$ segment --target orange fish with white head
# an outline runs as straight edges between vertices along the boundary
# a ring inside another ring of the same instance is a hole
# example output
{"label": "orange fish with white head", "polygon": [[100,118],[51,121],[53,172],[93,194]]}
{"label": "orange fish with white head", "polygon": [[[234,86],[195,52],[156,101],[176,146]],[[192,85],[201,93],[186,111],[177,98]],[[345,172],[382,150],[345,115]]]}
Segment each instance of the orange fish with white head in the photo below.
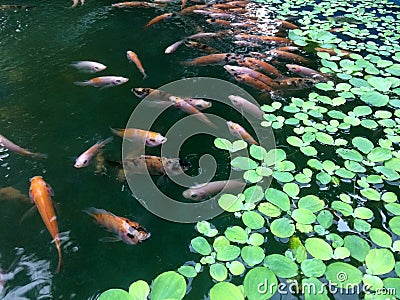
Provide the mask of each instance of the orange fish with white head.
{"label": "orange fish with white head", "polygon": [[57,249],[59,256],[56,272],[57,273],[59,272],[62,264],[62,258],[59,233],[57,222],[57,217],[56,217],[52,201],[53,191],[49,184],[46,183],[41,176],[36,176],[30,179],[30,184],[29,195],[31,200],[36,206],[40,214],[45,225],[49,232],[52,237]]}
{"label": "orange fish with white head", "polygon": [[241,139],[242,139],[251,144],[258,145],[257,141],[240,125],[231,121],[227,121],[228,128],[231,134]]}

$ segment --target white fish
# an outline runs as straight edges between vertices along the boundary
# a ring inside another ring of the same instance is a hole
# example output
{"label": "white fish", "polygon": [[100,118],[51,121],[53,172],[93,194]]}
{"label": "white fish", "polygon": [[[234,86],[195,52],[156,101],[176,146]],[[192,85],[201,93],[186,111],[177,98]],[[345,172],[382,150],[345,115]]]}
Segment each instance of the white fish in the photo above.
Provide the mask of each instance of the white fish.
{"label": "white fish", "polygon": [[81,72],[88,73],[94,73],[102,71],[106,69],[107,67],[104,65],[100,63],[91,61],[77,61],[72,63],[69,65],[77,69]]}
{"label": "white fish", "polygon": [[243,98],[239,96],[231,95],[227,97],[229,98],[229,99],[235,107],[250,114],[256,118],[262,120],[263,118],[264,113],[258,106]]}
{"label": "white fish", "polygon": [[116,86],[126,83],[129,79],[124,77],[114,76],[101,76],[103,77],[98,77],[82,82],[75,82],[76,85],[81,86],[89,86],[105,88]]}
{"label": "white fish", "polygon": [[244,182],[237,180],[224,180],[222,181],[217,181],[200,184],[191,187],[183,192],[182,195],[187,199],[196,200],[198,201],[203,200],[213,195],[222,191],[227,192],[234,192],[232,191],[239,192],[246,185]]}
{"label": "white fish", "polygon": [[166,48],[165,53],[166,54],[170,54],[176,51],[176,50],[180,45],[184,43],[186,39],[182,39],[184,40],[180,40],[174,43],[173,44]]}
{"label": "white fish", "polygon": [[102,141],[98,141],[97,143],[92,146],[78,157],[74,165],[75,168],[82,168],[88,166],[93,156],[96,155],[99,150],[105,145],[109,143],[113,140],[113,136],[108,138]]}

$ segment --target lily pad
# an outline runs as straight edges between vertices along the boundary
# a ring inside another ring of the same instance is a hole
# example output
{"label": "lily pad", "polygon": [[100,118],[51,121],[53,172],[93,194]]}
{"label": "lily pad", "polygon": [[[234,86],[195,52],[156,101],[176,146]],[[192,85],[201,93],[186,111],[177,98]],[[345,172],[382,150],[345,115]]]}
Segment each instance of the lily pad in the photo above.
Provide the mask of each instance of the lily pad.
{"label": "lily pad", "polygon": [[313,212],[307,209],[300,208],[298,209],[293,210],[292,214],[292,218],[297,222],[303,224],[311,224],[316,220],[316,216],[313,213]]}
{"label": "lily pad", "polygon": [[370,91],[361,95],[361,100],[368,104],[373,105],[371,106],[381,107],[387,105],[389,101],[389,96],[382,94],[376,91]]}
{"label": "lily pad", "polygon": [[292,236],[295,231],[295,226],[291,223],[289,219],[285,218],[281,218],[273,221],[270,226],[270,229],[273,234],[279,238],[288,238]]}
{"label": "lily pad", "polygon": [[331,259],[333,255],[333,251],[331,247],[328,243],[323,240],[319,238],[308,238],[305,242],[305,246],[308,252],[315,258],[322,260],[329,260]]}
{"label": "lily pad", "polygon": [[209,255],[211,252],[211,247],[205,238],[201,237],[197,237],[191,240],[191,245],[195,251],[202,255]]}
{"label": "lily pad", "polygon": [[392,244],[392,240],[390,236],[379,228],[372,228],[369,233],[369,235],[372,241],[379,246],[387,248],[390,248]]}
{"label": "lily pad", "polygon": [[365,154],[368,154],[374,147],[373,143],[367,139],[363,137],[356,137],[352,139],[352,144],[359,150]]}
{"label": "lily pad", "polygon": [[219,263],[215,263],[210,266],[210,270],[209,271],[212,278],[217,281],[223,281],[227,278],[228,274],[228,272],[226,268],[223,264]]}
{"label": "lily pad", "polygon": [[365,240],[358,236],[354,235],[349,235],[344,238],[344,245],[350,252],[350,256],[357,260],[361,262],[364,262],[366,257],[370,250],[370,246],[369,245]]}
{"label": "lily pad", "polygon": [[319,277],[323,276],[326,270],[326,267],[323,261],[319,259],[313,258],[315,259],[310,259],[304,260],[301,264],[301,269],[305,276],[310,277]]}
{"label": "lily pad", "polygon": [[251,229],[259,229],[263,227],[265,222],[265,220],[260,214],[253,211],[247,211],[249,212],[244,212],[242,216],[242,220],[245,225]]}
{"label": "lily pad", "polygon": [[252,267],[262,262],[265,256],[264,251],[261,247],[257,246],[246,246],[242,248],[241,252],[241,256],[246,264]]}
{"label": "lily pad", "polygon": [[161,274],[156,277],[152,285],[150,296],[151,300],[172,299],[181,299],[185,296],[186,290],[186,282],[183,276],[173,271],[169,271]]}
{"label": "lily pad", "polygon": [[279,254],[273,254],[266,256],[264,262],[264,266],[268,267],[271,271],[273,271],[276,276],[283,278],[290,278],[295,277],[298,273],[298,267],[296,263],[287,257]]}
{"label": "lily pad", "polygon": [[[277,290],[278,285],[278,281],[274,273],[266,267],[255,267],[250,270],[246,275],[243,282],[244,288],[244,294],[248,299],[255,300],[263,300],[271,298],[275,294]],[[237,299],[235,298],[230,298],[226,297],[220,299]]]}
{"label": "lily pad", "polygon": [[242,228],[239,226],[230,226],[232,227],[228,227],[225,231],[225,235],[229,241],[238,243],[242,244],[247,242],[248,236],[247,232]]}
{"label": "lily pad", "polygon": [[266,190],[265,194],[265,198],[270,202],[278,207],[284,211],[288,211],[290,208],[290,201],[288,195],[283,192],[279,190],[272,188],[270,188]]}
{"label": "lily pad", "polygon": [[210,289],[210,300],[220,300],[231,299],[244,300],[244,297],[242,293],[238,287],[233,284],[229,282],[220,282],[216,284]]}
{"label": "lily pad", "polygon": [[387,249],[372,249],[368,254],[365,259],[365,261],[367,268],[367,273],[373,275],[382,275],[388,273],[393,270],[393,269],[395,265],[395,260],[393,255],[391,251]]}

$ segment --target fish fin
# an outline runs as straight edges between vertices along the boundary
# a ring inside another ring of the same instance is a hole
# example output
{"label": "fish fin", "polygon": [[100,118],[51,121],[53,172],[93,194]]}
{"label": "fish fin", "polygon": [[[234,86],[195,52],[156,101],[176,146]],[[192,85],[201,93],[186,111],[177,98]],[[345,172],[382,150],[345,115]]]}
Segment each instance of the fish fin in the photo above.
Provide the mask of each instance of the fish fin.
{"label": "fish fin", "polygon": [[103,146],[113,141],[114,138],[115,137],[111,136],[107,138],[101,142],[103,145]]}
{"label": "fish fin", "polygon": [[84,81],[82,82],[74,82],[75,85],[80,86],[86,86],[90,85],[89,81]]}
{"label": "fish fin", "polygon": [[99,212],[99,209],[92,207],[88,207],[90,208],[87,208],[81,211],[93,217],[95,214]]}
{"label": "fish fin", "polygon": [[23,216],[21,218],[19,222],[20,224],[25,221],[25,219],[29,217],[35,212],[36,212],[37,207],[35,206],[37,205],[33,206],[29,209],[29,210],[25,212]]}
{"label": "fish fin", "polygon": [[148,76],[146,73],[143,73],[143,80],[149,77]]}
{"label": "fish fin", "polygon": [[120,238],[114,237],[102,237],[104,238],[100,238],[99,241],[102,242],[120,242],[121,240]]}
{"label": "fish fin", "polygon": [[30,157],[37,159],[47,159],[48,157],[48,155],[47,154],[39,153],[32,153],[31,152]]}
{"label": "fish fin", "polygon": [[52,197],[54,197],[54,192],[51,186],[47,183],[45,183],[45,186],[47,190]]}

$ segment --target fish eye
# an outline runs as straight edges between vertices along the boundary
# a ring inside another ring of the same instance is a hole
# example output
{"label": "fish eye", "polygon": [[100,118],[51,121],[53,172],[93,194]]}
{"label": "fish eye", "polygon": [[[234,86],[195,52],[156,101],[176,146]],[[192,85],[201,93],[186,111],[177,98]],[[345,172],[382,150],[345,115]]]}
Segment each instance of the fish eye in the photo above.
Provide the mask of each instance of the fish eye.
{"label": "fish eye", "polygon": [[127,233],[127,237],[131,238],[129,239],[134,239],[135,237],[133,234],[129,233]]}
{"label": "fish eye", "polygon": [[156,140],[157,139],[153,138],[148,139],[152,142],[156,142]]}
{"label": "fish eye", "polygon": [[118,79],[115,81],[118,82],[118,83],[122,81]]}
{"label": "fish eye", "polygon": [[88,161],[89,160],[84,160],[83,164],[84,163],[85,165]]}
{"label": "fish eye", "polygon": [[96,66],[93,68],[96,70],[100,69]]}
{"label": "fish eye", "polygon": [[197,198],[197,194],[191,194],[191,198],[195,198],[193,199]]}

